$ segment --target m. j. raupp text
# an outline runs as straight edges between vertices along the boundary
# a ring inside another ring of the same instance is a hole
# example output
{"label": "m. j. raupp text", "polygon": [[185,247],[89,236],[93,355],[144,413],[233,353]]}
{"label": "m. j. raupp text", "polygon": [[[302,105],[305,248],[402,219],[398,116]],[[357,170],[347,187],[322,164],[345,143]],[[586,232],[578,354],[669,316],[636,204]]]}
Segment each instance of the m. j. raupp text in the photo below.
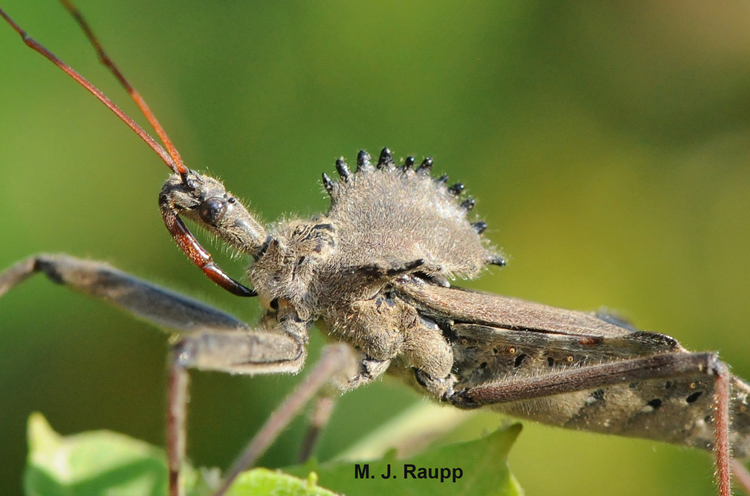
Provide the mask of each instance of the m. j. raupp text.
{"label": "m. j. raupp text", "polygon": [[[433,467],[421,467],[411,464],[403,464],[403,479],[428,480],[439,480],[441,483],[446,482],[457,482],[463,475],[463,471],[461,468]],[[370,468],[369,464],[354,464],[354,479],[372,479],[376,478],[376,474],[370,474]],[[387,464],[385,472],[379,476],[386,480],[397,478],[396,469],[392,470],[391,464]]]}

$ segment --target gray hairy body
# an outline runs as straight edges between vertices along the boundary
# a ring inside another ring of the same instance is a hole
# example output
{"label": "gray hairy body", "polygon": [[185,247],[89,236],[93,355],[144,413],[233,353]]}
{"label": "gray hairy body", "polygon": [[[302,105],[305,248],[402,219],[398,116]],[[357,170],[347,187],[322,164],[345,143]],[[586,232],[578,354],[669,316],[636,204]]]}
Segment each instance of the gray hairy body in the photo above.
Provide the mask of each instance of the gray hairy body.
{"label": "gray hairy body", "polygon": [[[363,167],[328,188],[332,204],[327,214],[310,220],[292,220],[272,227],[272,241],[263,257],[249,268],[249,277],[261,295],[292,301],[298,315],[311,322],[319,319],[331,339],[349,342],[363,357],[359,373],[343,388],[355,388],[387,371],[434,398],[465,408],[451,397],[457,392],[488,383],[516,382],[576,368],[660,354],[689,354],[676,340],[665,335],[640,331],[611,316],[563,310],[521,300],[449,288],[448,279],[475,277],[499,256],[467,218],[466,204],[426,171],[392,167]],[[713,446],[713,379],[701,373],[673,379],[636,381],[553,396],[490,405],[492,409],[556,426],[658,440],[711,450]],[[750,451],[750,417],[747,413],[748,384],[732,377],[733,424],[729,435],[736,456],[747,456]],[[425,262],[412,270],[401,270],[417,259]]]}
{"label": "gray hairy body", "polygon": [[[617,317],[566,310],[497,295],[474,292],[451,286],[452,279],[477,277],[488,265],[504,265],[504,260],[482,235],[487,224],[468,217],[475,201],[461,195],[463,185],[446,186],[446,177],[431,178],[429,158],[416,170],[411,156],[405,165],[397,168],[386,148],[375,167],[361,151],[355,173],[340,159],[336,164],[341,180],[334,182],[324,174],[322,182],[332,201],[328,213],[307,219],[289,219],[265,227],[214,178],[193,171],[169,177],[160,194],[161,213],[179,245],[215,282],[243,296],[257,295],[266,310],[257,326],[250,326],[218,310],[97,263],[60,255],[37,255],[0,274],[0,294],[36,272],[44,272],[54,281],[121,306],[134,314],[178,332],[171,345],[176,367],[246,374],[299,372],[305,363],[309,329],[317,323],[331,342],[346,342],[355,353],[357,367],[337,383],[346,392],[388,373],[435,400],[462,408],[487,408],[561,427],[652,439],[713,450],[717,397],[724,397],[732,416],[728,439],[737,458],[750,455],[749,385],[730,374],[714,353],[690,353],[670,336],[637,330]],[[194,242],[179,216],[191,219],[229,245],[255,259],[247,269],[254,291],[218,272],[209,254]],[[728,377],[728,393],[718,394],[717,377]]]}
{"label": "gray hairy body", "polygon": [[310,322],[320,319],[332,338],[349,342],[362,356],[363,364],[358,375],[345,388],[355,387],[376,377],[387,369],[394,358],[403,356],[405,365],[418,370],[423,384],[433,394],[439,397],[452,392],[451,370],[453,359],[449,344],[436,324],[420,316],[417,310],[394,293],[393,282],[400,277],[415,277],[443,285],[456,276],[468,278],[477,276],[485,265],[497,261],[499,257],[468,219],[468,208],[443,183],[432,178],[428,169],[397,168],[392,166],[376,167],[364,165],[357,172],[345,176],[330,188],[331,206],[326,215],[307,220],[290,220],[271,227],[269,244],[263,256],[249,268],[249,277],[258,292],[268,303],[283,300],[290,303],[300,319]]}

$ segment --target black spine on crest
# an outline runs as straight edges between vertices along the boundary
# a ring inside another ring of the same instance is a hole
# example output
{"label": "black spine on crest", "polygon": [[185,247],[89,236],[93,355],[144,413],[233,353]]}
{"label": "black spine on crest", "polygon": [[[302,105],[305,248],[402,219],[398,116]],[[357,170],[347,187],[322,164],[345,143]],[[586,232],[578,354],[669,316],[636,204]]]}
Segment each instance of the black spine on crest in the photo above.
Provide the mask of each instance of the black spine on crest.
{"label": "black spine on crest", "polygon": [[461,194],[461,193],[464,189],[464,185],[461,183],[456,183],[448,188],[448,190],[453,196],[457,196]]}
{"label": "black spine on crest", "polygon": [[433,160],[430,156],[424,159],[424,160],[421,164],[417,169],[417,172],[425,173],[429,173],[433,166]]}
{"label": "black spine on crest", "polygon": [[364,150],[360,150],[357,156],[357,164],[358,170],[365,169],[371,167],[370,160],[370,155]]}
{"label": "black spine on crest", "polygon": [[[469,222],[468,213],[475,205],[475,199],[463,193],[465,188],[461,182],[448,186],[448,175],[435,179],[431,174],[433,159],[427,156],[417,168],[414,156],[408,156],[397,167],[390,149],[383,148],[375,164],[370,162],[370,155],[362,149],[356,156],[357,171],[350,170],[342,156],[334,162],[340,178],[337,183],[323,173],[323,184],[331,199],[331,207],[328,213],[332,224],[341,220],[351,226],[352,232],[342,238],[356,263],[351,264],[367,277],[380,278],[398,277],[409,273],[442,286],[449,287],[448,277],[475,277],[487,263],[504,267],[507,262],[488,245],[488,240],[481,237],[487,228],[486,221]],[[383,260],[394,260],[389,263],[368,263],[367,253],[373,246],[385,253]],[[430,254],[429,264],[421,256]],[[411,233],[404,239],[404,232]],[[412,210],[404,215],[407,208]]]}
{"label": "black spine on crest", "polygon": [[487,259],[487,263],[498,266],[502,267],[506,265],[506,260],[498,255],[493,255],[495,256],[492,256]]}
{"label": "black spine on crest", "polygon": [[395,162],[389,149],[386,147],[382,149],[382,150],[378,160],[377,167],[379,168],[395,166]]}
{"label": "black spine on crest", "polygon": [[330,178],[326,173],[322,173],[322,178],[324,187],[329,194],[331,194],[333,190],[333,182]]}
{"label": "black spine on crest", "polygon": [[336,160],[335,165],[336,169],[340,176],[343,181],[347,181],[350,176],[350,172],[348,167],[346,163],[343,159],[344,158],[340,158]]}
{"label": "black spine on crest", "polygon": [[484,221],[479,221],[474,223],[473,222],[472,226],[478,234],[480,234],[484,233],[487,228],[487,223]]}

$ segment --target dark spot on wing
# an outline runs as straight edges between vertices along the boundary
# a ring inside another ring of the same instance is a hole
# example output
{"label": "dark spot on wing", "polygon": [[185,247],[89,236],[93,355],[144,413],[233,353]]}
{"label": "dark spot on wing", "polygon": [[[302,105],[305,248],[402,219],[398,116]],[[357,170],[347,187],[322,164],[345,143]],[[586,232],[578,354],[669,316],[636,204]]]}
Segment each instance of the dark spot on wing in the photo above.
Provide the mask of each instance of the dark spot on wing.
{"label": "dark spot on wing", "polygon": [[686,398],[686,402],[688,403],[692,403],[696,401],[703,393],[702,391],[698,391],[691,394]]}
{"label": "dark spot on wing", "polygon": [[648,404],[646,405],[650,406],[656,410],[657,409],[663,404],[662,400],[658,398],[655,398],[646,403]]}

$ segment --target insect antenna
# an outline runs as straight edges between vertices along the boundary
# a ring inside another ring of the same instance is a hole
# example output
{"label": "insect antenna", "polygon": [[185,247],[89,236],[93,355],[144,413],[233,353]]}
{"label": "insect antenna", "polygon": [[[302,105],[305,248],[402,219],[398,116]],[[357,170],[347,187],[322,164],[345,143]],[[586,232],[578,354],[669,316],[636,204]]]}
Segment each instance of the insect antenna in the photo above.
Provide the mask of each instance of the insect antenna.
{"label": "insect antenna", "polygon": [[[183,184],[189,187],[188,173],[190,172],[183,162],[178,152],[162,127],[144,100],[128,81],[107,54],[78,9],[68,0],[60,0],[64,7],[73,17],[84,32],[97,53],[100,60],[113,74],[130,95],[164,144],[166,150],[131,118],[90,82],[30,36],[0,8],[0,15],[22,38],[25,44],[52,62],[91,93],[113,112],[153,149],[171,170],[180,176]],[[221,287],[239,296],[256,296],[257,293],[233,279],[214,263],[209,252],[204,249],[174,211],[163,210],[162,214],[166,227],[179,247],[195,265],[202,269],[209,278]]]}
{"label": "insect antenna", "polygon": [[105,51],[98,39],[78,8],[69,0],[60,0],[62,4],[80,26],[94,48],[101,63],[106,66],[129,94],[150,124],[166,148],[175,165],[174,171],[181,174],[184,179],[187,169],[178,151],[139,92],[131,85],[119,69]]}
{"label": "insect antenna", "polygon": [[[178,154],[173,155],[169,153],[141,127],[97,88],[71,67],[62,61],[42,45],[32,38],[0,8],[0,15],[22,38],[26,45],[52,62],[92,94],[123,121],[127,125],[150,147],[154,150],[170,169],[176,173],[184,176],[188,171],[187,167],[183,164]],[[143,107],[139,102],[143,98],[133,96],[136,102],[159,134],[160,126],[143,102]],[[167,148],[173,148],[167,137]]]}

